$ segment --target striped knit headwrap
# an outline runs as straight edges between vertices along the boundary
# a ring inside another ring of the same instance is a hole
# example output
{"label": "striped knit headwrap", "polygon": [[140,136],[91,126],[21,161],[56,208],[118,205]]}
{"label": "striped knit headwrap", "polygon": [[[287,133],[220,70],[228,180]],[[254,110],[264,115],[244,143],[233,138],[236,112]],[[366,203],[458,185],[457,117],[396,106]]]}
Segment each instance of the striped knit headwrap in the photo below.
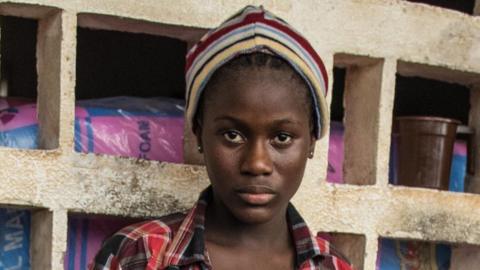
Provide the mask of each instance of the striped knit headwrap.
{"label": "striped knit headwrap", "polygon": [[186,111],[187,119],[193,126],[193,122],[201,95],[207,83],[214,73],[223,65],[237,56],[250,53],[268,51],[288,62],[291,66],[306,82],[313,98],[314,130],[317,139],[324,136],[329,117],[325,97],[327,93],[328,79],[324,64],[319,56],[305,38],[284,21],[261,7],[248,6],[227,20],[218,27],[208,32],[188,53],[186,59],[186,81],[187,91],[186,96],[187,102]]}

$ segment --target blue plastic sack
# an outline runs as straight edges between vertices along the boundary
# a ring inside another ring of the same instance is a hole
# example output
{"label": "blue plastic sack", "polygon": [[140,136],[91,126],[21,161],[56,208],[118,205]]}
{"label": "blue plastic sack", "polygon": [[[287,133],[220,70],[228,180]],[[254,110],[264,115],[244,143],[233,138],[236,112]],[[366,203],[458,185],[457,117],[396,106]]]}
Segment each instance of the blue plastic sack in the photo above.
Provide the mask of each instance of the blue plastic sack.
{"label": "blue plastic sack", "polygon": [[0,270],[26,270],[30,269],[30,256],[29,252],[30,244],[30,212],[25,210],[9,209],[0,209]]}

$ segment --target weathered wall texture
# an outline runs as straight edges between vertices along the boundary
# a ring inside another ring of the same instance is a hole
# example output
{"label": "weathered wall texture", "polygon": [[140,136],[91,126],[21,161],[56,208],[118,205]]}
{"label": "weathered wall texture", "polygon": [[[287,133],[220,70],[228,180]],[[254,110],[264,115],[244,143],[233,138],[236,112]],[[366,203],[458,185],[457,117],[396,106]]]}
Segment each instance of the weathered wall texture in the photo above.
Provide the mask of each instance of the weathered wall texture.
{"label": "weathered wall texture", "polygon": [[[328,137],[317,143],[316,156],[308,165],[303,185],[293,200],[314,230],[337,233],[339,246],[348,246],[347,242],[357,238],[364,247],[354,257],[360,269],[375,269],[379,237],[427,240],[480,245],[480,195],[460,194],[415,188],[395,187],[388,185],[388,161],[396,74],[413,75],[461,83],[472,87],[471,126],[480,130],[479,90],[480,80],[480,18],[444,9],[397,0],[386,0],[222,1],[218,0],[202,1],[132,0],[94,0],[72,1],[50,0],[0,0],[0,14],[40,19],[37,54],[40,136],[42,150],[0,149],[0,204],[34,207],[33,251],[49,243],[49,247],[32,254],[37,269],[63,269],[63,257],[66,247],[68,211],[133,216],[155,216],[188,208],[194,201],[198,193],[208,183],[203,166],[169,164],[131,159],[79,154],[73,151],[73,131],[76,48],[76,26],[164,35],[185,40],[191,44],[208,28],[214,26],[248,3],[262,4],[291,23],[307,36],[324,59],[331,75],[333,66],[345,67],[347,71],[346,107],[345,122],[347,127],[346,142],[349,148],[346,154],[345,173],[348,185],[333,185],[323,181],[326,175]],[[467,246],[468,254],[459,249],[454,252],[455,264],[462,260],[457,258],[469,257],[472,266],[479,261],[478,250]],[[187,160],[200,162],[191,144],[186,144]],[[480,163],[476,161],[477,174],[473,179],[480,179]],[[475,269],[464,265],[454,269]],[[475,146],[478,157],[480,147]]]}

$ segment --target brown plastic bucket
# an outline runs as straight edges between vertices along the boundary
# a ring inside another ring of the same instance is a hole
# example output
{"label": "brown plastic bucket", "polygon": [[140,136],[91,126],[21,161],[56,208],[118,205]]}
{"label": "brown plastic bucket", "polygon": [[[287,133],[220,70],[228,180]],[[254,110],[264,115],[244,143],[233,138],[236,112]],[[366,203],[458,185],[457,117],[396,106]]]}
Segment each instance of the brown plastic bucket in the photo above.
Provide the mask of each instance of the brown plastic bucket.
{"label": "brown plastic bucket", "polygon": [[435,117],[412,116],[410,117],[400,117],[396,118],[396,128],[398,132],[398,158],[397,183],[400,185],[448,190],[453,148],[455,140],[457,127],[461,122],[451,119]]}

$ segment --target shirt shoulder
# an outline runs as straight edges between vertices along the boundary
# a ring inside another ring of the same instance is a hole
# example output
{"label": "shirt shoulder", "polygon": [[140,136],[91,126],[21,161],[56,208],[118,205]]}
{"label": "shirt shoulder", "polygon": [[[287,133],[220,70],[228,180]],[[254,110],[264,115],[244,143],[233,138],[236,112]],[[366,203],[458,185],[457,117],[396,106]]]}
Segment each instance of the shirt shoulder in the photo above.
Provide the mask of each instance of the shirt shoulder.
{"label": "shirt shoulder", "polygon": [[178,213],[163,217],[159,219],[142,222],[128,226],[116,233],[105,242],[90,267],[91,270],[128,270],[145,269],[149,263],[160,263],[167,248],[185,217],[185,214]]}
{"label": "shirt shoulder", "polygon": [[355,270],[351,264],[343,254],[342,254],[331,245],[329,241],[319,236],[316,236],[315,239],[322,254],[326,254],[322,261],[322,265],[327,268],[333,270]]}

